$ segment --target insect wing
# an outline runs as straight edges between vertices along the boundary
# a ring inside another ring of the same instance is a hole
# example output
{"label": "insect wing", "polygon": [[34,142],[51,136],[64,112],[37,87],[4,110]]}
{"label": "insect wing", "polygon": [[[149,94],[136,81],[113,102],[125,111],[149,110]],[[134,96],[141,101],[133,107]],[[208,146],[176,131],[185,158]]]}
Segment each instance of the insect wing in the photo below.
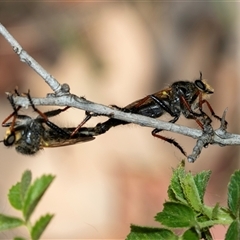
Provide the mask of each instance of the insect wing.
{"label": "insect wing", "polygon": [[95,139],[93,136],[93,134],[90,130],[90,128],[81,128],[75,135],[71,137],[71,134],[75,128],[62,128],[63,131],[66,132],[66,135],[62,135],[58,133],[60,132],[54,131],[55,130],[48,128],[50,129],[46,129],[41,141],[40,145],[43,147],[58,147],[72,145],[77,143],[91,141]]}
{"label": "insect wing", "polygon": [[162,99],[166,98],[170,98],[168,97],[171,96],[172,92],[172,89],[173,88],[170,87],[166,88],[153,94],[155,96],[161,99],[164,98]]}
{"label": "insect wing", "polygon": [[42,139],[41,144],[40,142],[40,147],[46,148],[47,147],[51,148],[55,147],[59,147],[71,145],[78,143],[90,141],[94,140],[96,138],[89,136],[84,136],[86,137],[71,138],[67,139],[65,138],[61,138],[45,140]]}
{"label": "insect wing", "polygon": [[[146,105],[150,105],[154,102],[152,98],[148,96],[146,96],[146,97],[139,100],[135,101],[134,102],[130,104],[125,107],[126,109],[130,109],[142,107]],[[168,88],[167,88],[153,94],[156,97],[160,99],[168,99],[171,94],[171,90],[172,91],[170,87]]]}

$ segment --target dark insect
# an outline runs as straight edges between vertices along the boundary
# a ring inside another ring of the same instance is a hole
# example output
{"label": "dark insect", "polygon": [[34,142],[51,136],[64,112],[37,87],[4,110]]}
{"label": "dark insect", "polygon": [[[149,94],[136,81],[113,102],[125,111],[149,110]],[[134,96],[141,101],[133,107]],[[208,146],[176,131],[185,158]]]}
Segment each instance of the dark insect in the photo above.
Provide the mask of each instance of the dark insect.
{"label": "dark insect", "polygon": [[[188,119],[194,119],[203,130],[203,125],[202,120],[205,121],[208,116],[202,109],[203,104],[206,104],[210,111],[213,116],[219,120],[221,120],[221,118],[215,114],[211,106],[207,100],[214,91],[214,90],[211,86],[207,84],[206,80],[202,80],[202,74],[200,71],[200,79],[195,80],[194,82],[188,81],[179,81],[175,82],[167,88],[153,94],[145,97],[130,104],[123,108],[112,105],[116,108],[122,111],[146,116],[154,118],[158,118],[164,114],[167,113],[173,117],[169,122],[174,123],[178,120],[181,114],[185,116]],[[120,125],[128,124],[129,123],[118,119],[111,118],[106,121],[102,123],[97,124],[94,131],[97,135],[102,134],[109,130],[111,128]],[[186,154],[182,147],[173,139],[162,136],[158,134],[163,129],[155,129],[152,131],[152,135],[163,140],[167,141],[175,146],[186,156]],[[83,122],[79,125],[73,133],[77,132],[80,127],[93,116],[96,116],[96,114],[87,113],[86,117]]]}
{"label": "dark insect", "polygon": [[[5,119],[2,123],[2,127],[8,127],[5,137],[3,141],[4,145],[8,147],[15,146],[16,151],[23,154],[28,155],[32,155],[36,153],[41,149],[48,147],[58,147],[76,144],[76,143],[90,141],[96,139],[92,136],[97,134],[91,133],[91,128],[80,128],[73,137],[71,134],[76,128],[62,128],[53,123],[47,118],[53,117],[68,109],[69,107],[54,110],[43,113],[35,107],[30,96],[29,91],[27,96],[31,105],[33,110],[39,114],[36,118],[32,118],[26,115],[17,114],[21,107],[16,107],[14,103],[12,95],[8,95],[8,99],[13,107],[14,112]],[[12,118],[13,118],[12,122],[6,122]],[[15,91],[18,95],[17,91]]]}

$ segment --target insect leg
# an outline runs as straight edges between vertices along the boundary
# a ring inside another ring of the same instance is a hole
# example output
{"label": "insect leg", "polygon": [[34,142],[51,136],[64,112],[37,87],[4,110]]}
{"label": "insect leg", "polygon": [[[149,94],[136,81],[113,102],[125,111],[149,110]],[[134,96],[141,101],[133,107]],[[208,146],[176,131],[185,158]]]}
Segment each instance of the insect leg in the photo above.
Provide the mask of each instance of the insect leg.
{"label": "insect leg", "polygon": [[57,109],[45,112],[44,113],[42,112],[38,109],[37,109],[33,103],[32,99],[30,95],[30,91],[28,91],[27,96],[31,106],[35,112],[37,112],[41,118],[43,118],[47,123],[49,117],[53,117],[60,114],[60,113],[65,111],[71,107],[69,106],[64,107],[66,108],[61,109]]}
{"label": "insect leg", "polygon": [[182,95],[181,97],[180,95],[180,99],[185,107],[186,107],[187,111],[187,114],[185,111],[185,114],[184,114],[186,118],[190,118],[195,120],[199,126],[203,129],[203,125],[199,119],[196,117],[200,117],[207,116],[209,118],[207,114],[205,113],[200,109],[200,111],[201,113],[194,112],[191,108],[189,104]]}
{"label": "insect leg", "polygon": [[3,127],[8,126],[10,125],[6,124],[6,123],[9,119],[13,117],[13,120],[10,126],[10,131],[14,131],[13,130],[18,114],[19,109],[20,111],[21,106],[16,107],[15,103],[14,103],[12,95],[8,95],[8,97],[7,97],[13,109],[14,110],[12,114],[11,114],[5,119],[4,120],[2,123],[2,125]]}
{"label": "insect leg", "polygon": [[168,143],[172,144],[179,149],[184,156],[187,156],[186,152],[185,152],[181,146],[173,139],[162,136],[157,134],[159,132],[158,129],[154,129],[152,132],[152,134],[153,136],[168,142]]}
{"label": "insect leg", "polygon": [[[65,131],[61,128],[59,127],[48,119],[47,114],[50,117],[56,116],[57,115],[69,108],[70,107],[66,107],[63,109],[57,109],[55,112],[55,110],[44,113],[37,109],[33,103],[32,99],[30,95],[30,93],[28,90],[27,96],[30,103],[34,111],[38,113],[41,117],[44,123],[52,129],[59,133],[60,134],[64,136],[66,136],[70,137],[70,134]],[[39,119],[40,121],[40,118]]]}
{"label": "insect leg", "polygon": [[[212,116],[213,116],[220,121],[222,121],[222,118],[216,115],[213,109],[208,101],[204,99],[202,102],[202,106],[205,102],[207,104],[207,108],[208,106],[210,113],[211,111]],[[224,121],[226,126],[227,126],[228,122],[227,124],[227,121]]]}
{"label": "insect leg", "polygon": [[[160,129],[154,129],[152,132],[152,134],[153,136],[168,142],[171,144],[172,144],[179,149],[184,156],[187,156],[186,152],[183,149],[180,145],[179,143],[178,143],[173,139],[162,136],[156,133],[160,133],[159,132],[164,130]],[[176,116],[175,118],[169,121],[169,122],[174,123],[179,119],[179,116]]]}
{"label": "insect leg", "polygon": [[42,114],[46,116],[45,117],[49,118],[52,117],[56,116],[70,108],[70,106],[68,106],[62,109],[57,109],[45,112],[41,114],[38,114],[42,117],[43,117]]}
{"label": "insect leg", "polygon": [[79,124],[71,134],[71,137],[74,136],[85,123],[90,120],[90,119],[93,115],[86,111],[86,116],[83,121]]}
{"label": "insect leg", "polygon": [[[23,115],[19,115],[18,112],[21,108],[21,106],[16,107],[15,103],[14,102],[13,97],[12,95],[8,95],[7,97],[14,111],[14,112],[7,117],[2,123],[3,128],[4,127],[6,127],[13,126],[11,127],[12,129],[15,123],[17,118],[19,118],[23,119],[27,116]],[[10,118],[14,117],[13,121],[11,123],[7,123],[7,122]],[[17,96],[21,96],[20,95],[17,89],[14,90],[14,91]]]}

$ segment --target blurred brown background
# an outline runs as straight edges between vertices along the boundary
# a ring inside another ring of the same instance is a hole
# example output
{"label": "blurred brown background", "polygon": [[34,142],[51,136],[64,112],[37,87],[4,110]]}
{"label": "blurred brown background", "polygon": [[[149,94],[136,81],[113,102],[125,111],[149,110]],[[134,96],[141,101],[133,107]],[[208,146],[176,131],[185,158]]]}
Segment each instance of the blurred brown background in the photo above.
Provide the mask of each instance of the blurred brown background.
{"label": "blurred brown background", "polygon": [[[158,91],[177,80],[193,80],[199,77],[199,70],[216,91],[209,102],[219,116],[228,106],[227,119],[230,132],[239,133],[239,69],[239,46],[240,34],[239,3],[174,2],[168,3],[86,3],[1,3],[0,5],[0,21],[20,43],[27,52],[61,83],[68,83],[73,93],[98,103],[124,106],[151,93]],[[43,235],[44,239],[68,238],[83,239],[124,239],[129,232],[131,224],[158,226],[154,219],[155,214],[162,209],[162,205],[167,196],[167,188],[172,171],[183,157],[176,148],[165,142],[156,139],[151,136],[151,129],[132,125],[115,127],[104,135],[98,137],[95,141],[56,149],[46,149],[33,157],[23,156],[1,144],[0,171],[0,213],[17,214],[8,204],[7,193],[12,184],[19,180],[24,170],[31,169],[34,178],[48,172],[57,176],[34,214],[34,219],[47,212],[54,213],[55,217]],[[32,96],[43,97],[51,90],[34,71],[20,61],[4,38],[0,37],[0,116],[3,120],[12,110],[6,98],[5,92],[13,90],[17,84],[21,93],[31,89]],[[187,164],[187,168],[195,173],[205,169],[213,172],[205,199],[210,206],[218,202],[226,206],[226,189],[231,173],[239,167],[239,147],[230,147],[208,146],[194,164]],[[85,112],[75,109],[71,109],[52,120],[62,126],[76,126],[83,118]],[[164,132],[165,136],[174,137],[182,146],[190,154],[196,140]],[[15,235],[26,234],[24,228],[1,234],[0,238],[10,238]],[[223,226],[212,230],[215,239],[222,239],[226,230]],[[181,119],[178,123],[197,128],[195,121]],[[96,118],[88,122],[89,127],[106,118]],[[29,115],[35,116],[31,109],[22,111]],[[219,122],[213,120],[214,128],[219,127]],[[6,129],[2,128],[1,133],[3,139]],[[44,112],[52,107],[41,107]],[[170,120],[166,115],[161,119]]]}

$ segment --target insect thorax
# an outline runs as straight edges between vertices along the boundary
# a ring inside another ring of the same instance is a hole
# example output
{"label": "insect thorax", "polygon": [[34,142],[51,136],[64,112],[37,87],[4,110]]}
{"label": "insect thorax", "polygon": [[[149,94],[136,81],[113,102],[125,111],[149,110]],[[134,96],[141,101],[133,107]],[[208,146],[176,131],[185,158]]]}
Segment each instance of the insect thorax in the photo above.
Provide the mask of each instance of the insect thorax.
{"label": "insect thorax", "polygon": [[16,150],[21,153],[24,154],[30,155],[35,153],[41,149],[40,144],[42,138],[45,130],[42,124],[38,122],[34,121],[30,121],[32,122],[24,128],[21,132],[21,137],[16,143]]}

